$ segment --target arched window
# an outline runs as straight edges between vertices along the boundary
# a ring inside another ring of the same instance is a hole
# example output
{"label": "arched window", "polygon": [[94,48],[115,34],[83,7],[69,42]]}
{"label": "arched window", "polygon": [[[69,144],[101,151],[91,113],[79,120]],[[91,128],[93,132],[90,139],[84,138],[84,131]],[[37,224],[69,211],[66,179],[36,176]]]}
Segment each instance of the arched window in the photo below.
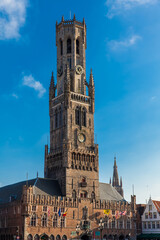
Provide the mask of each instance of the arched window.
{"label": "arched window", "polygon": [[33,238],[31,234],[30,233],[27,237],[27,240],[32,240]]}
{"label": "arched window", "polygon": [[79,40],[77,38],[76,43],[76,54],[79,54]]}
{"label": "arched window", "polygon": [[59,125],[61,128],[62,124],[62,111],[60,107],[59,112]]}
{"label": "arched window", "polygon": [[71,53],[71,39],[69,37],[67,40],[67,54]]}
{"label": "arched window", "polygon": [[85,206],[83,209],[83,217],[81,218],[86,219],[88,218],[88,208]]}
{"label": "arched window", "polygon": [[76,197],[76,191],[74,189],[72,192],[72,197],[75,201]]}
{"label": "arched window", "polygon": [[78,125],[80,125],[80,110],[78,106],[75,111],[75,123]]}
{"label": "arched window", "polygon": [[91,194],[91,199],[95,199],[95,193],[93,191]]}
{"label": "arched window", "polygon": [[56,236],[56,240],[61,240],[61,238],[59,234]]}
{"label": "arched window", "polygon": [[37,233],[34,237],[34,240],[39,240],[40,238],[38,234]]}
{"label": "arched window", "polygon": [[31,217],[30,225],[34,227],[36,226],[36,214],[33,214]]}
{"label": "arched window", "polygon": [[55,240],[54,236],[52,234],[49,239],[50,240]]}
{"label": "arched window", "polygon": [[53,226],[54,228],[58,226],[58,221],[57,223],[58,218],[56,213],[53,218]]}
{"label": "arched window", "polygon": [[61,39],[60,40],[60,51],[61,57],[63,54],[63,43]]}
{"label": "arched window", "polygon": [[60,227],[63,228],[65,227],[65,217],[62,216],[60,222]]}
{"label": "arched window", "polygon": [[84,107],[82,110],[82,126],[85,126],[86,128],[86,109]]}
{"label": "arched window", "polygon": [[42,217],[42,227],[47,227],[47,214],[44,214]]}
{"label": "arched window", "polygon": [[65,235],[63,235],[62,240],[67,240],[67,236]]}
{"label": "arched window", "polygon": [[58,126],[58,112],[56,108],[55,113],[55,128],[59,127]]}

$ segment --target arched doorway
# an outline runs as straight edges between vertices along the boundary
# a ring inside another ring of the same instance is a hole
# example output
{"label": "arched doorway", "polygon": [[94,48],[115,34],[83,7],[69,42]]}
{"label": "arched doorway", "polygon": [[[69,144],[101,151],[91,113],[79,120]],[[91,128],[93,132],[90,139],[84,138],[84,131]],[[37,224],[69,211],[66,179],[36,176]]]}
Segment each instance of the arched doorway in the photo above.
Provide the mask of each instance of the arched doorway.
{"label": "arched doorway", "polygon": [[49,240],[49,239],[48,235],[44,234],[41,235],[41,240]]}
{"label": "arched doorway", "polygon": [[81,236],[81,239],[84,240],[90,240],[90,237],[86,234],[85,234]]}
{"label": "arched doorway", "polygon": [[124,240],[124,235],[120,235],[119,238],[119,240]]}

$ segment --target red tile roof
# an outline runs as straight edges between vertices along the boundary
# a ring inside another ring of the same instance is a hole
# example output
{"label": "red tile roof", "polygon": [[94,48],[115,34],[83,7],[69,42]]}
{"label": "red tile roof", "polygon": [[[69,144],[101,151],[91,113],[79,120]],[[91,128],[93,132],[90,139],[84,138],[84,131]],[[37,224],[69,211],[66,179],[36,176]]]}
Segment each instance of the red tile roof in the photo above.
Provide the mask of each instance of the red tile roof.
{"label": "red tile roof", "polygon": [[160,201],[158,201],[152,200],[158,212],[160,213]]}

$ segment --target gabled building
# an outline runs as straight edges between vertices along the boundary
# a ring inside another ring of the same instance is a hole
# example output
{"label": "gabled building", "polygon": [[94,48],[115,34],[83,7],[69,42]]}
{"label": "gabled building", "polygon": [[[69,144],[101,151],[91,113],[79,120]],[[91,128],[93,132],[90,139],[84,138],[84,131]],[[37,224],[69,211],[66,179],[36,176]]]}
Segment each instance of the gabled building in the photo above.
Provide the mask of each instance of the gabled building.
{"label": "gabled building", "polygon": [[145,208],[144,212],[142,216],[142,233],[139,237],[139,238],[152,239],[160,239],[160,201],[153,200],[150,198]]}
{"label": "gabled building", "polygon": [[63,16],[61,22],[56,24],[57,67],[57,79],[56,84],[52,73],[49,91],[50,138],[50,145],[45,146],[44,178],[38,178],[31,180],[4,187],[0,189],[0,240],[24,239],[25,240],[37,240],[41,239],[46,240],[88,239],[92,238],[97,239],[121,239],[130,238],[135,239],[136,231],[135,224],[136,202],[136,197],[132,195],[130,204],[123,199],[123,194],[119,194],[117,182],[113,185],[99,182],[99,157],[98,146],[94,140],[94,122],[95,100],[95,88],[93,74],[91,69],[89,80],[87,80],[86,73],[86,59],[85,54],[86,46],[86,25],[84,19],[81,23],[75,17],[71,20],[64,20]]}

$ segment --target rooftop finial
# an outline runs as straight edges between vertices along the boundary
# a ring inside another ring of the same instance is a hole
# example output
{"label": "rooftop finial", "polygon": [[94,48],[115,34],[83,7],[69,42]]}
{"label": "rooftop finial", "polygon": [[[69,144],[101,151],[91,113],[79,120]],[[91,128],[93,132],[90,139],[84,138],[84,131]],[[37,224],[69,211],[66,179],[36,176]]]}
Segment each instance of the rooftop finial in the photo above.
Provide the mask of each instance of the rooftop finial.
{"label": "rooftop finial", "polygon": [[64,22],[64,16],[62,16],[62,22]]}
{"label": "rooftop finial", "polygon": [[38,170],[37,172],[37,179],[38,177]]}
{"label": "rooftop finial", "polygon": [[73,19],[74,20],[76,20],[75,13]]}

